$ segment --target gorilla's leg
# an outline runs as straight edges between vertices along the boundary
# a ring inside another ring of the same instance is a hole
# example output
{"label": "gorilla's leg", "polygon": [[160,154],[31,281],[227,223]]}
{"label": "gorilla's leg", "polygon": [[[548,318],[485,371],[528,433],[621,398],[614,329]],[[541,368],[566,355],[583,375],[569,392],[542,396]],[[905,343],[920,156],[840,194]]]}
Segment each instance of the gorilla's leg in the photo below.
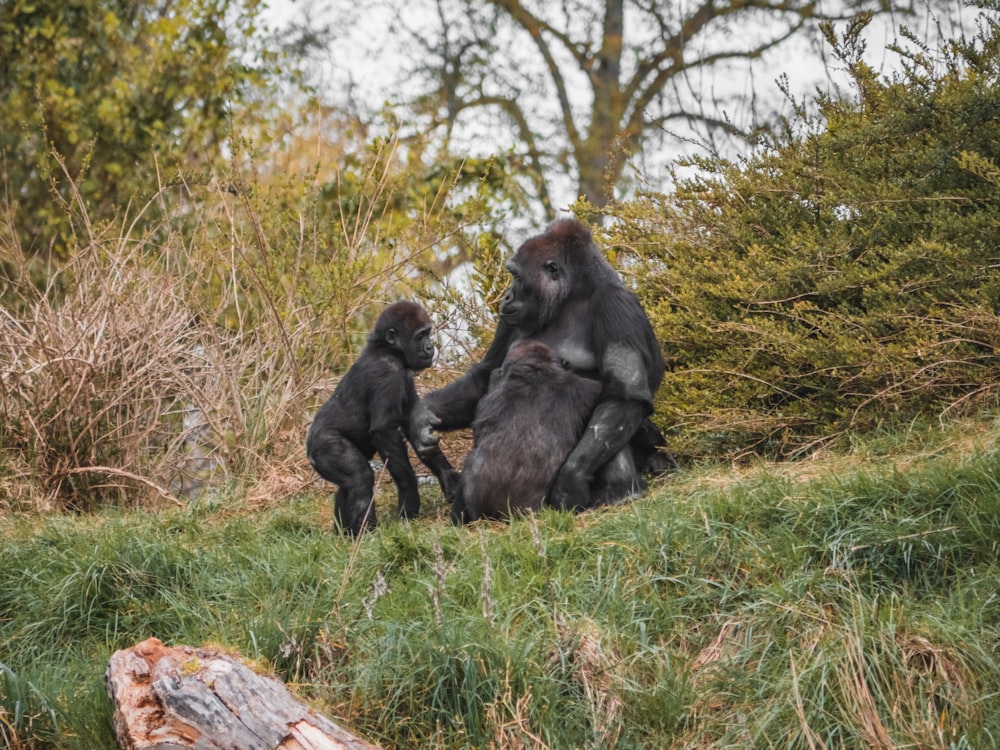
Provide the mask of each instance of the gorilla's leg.
{"label": "gorilla's leg", "polygon": [[[605,466],[613,467],[613,485],[610,489],[601,491],[601,496],[622,498],[629,494],[638,477],[629,443],[644,418],[641,404],[624,401],[608,401],[598,404],[582,437],[562,467],[550,492],[549,503],[560,510],[581,510],[592,505],[595,494],[592,488],[593,483]],[[627,451],[627,460],[618,456]]]}
{"label": "gorilla's leg", "polygon": [[454,506],[461,481],[459,472],[454,469],[439,448],[435,447],[426,452],[423,456],[417,454],[422,463],[430,469],[438,481],[445,499]]}
{"label": "gorilla's leg", "polygon": [[464,495],[464,487],[460,476],[456,487],[452,495],[452,508],[450,518],[453,525],[461,525],[473,522],[479,518],[479,514],[467,507]]}
{"label": "gorilla's leg", "polygon": [[335,528],[342,530],[347,528],[347,504],[348,500],[346,488],[338,488],[335,494],[334,505],[334,514]]}
{"label": "gorilla's leg", "polygon": [[351,480],[344,483],[338,490],[335,500],[335,519],[344,533],[351,536],[356,536],[367,530],[373,530],[377,524],[375,508],[373,497],[374,473],[366,460]]}
{"label": "gorilla's leg", "polygon": [[374,528],[376,524],[375,511],[373,500],[374,474],[369,462],[369,458],[349,440],[336,432],[327,432],[315,441],[309,454],[309,460],[320,475],[338,486],[334,503],[334,519],[339,529],[350,535],[356,535],[368,528]]}

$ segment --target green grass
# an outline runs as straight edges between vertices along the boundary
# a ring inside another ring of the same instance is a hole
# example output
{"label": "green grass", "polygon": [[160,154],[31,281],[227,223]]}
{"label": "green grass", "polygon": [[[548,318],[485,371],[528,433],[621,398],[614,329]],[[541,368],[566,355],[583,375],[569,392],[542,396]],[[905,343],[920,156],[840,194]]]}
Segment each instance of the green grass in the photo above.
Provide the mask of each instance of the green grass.
{"label": "green grass", "polygon": [[9,747],[115,748],[103,675],[110,653],[154,635],[169,644],[220,644],[274,670],[302,697],[354,731],[383,746],[442,748],[992,748],[1000,745],[1000,461],[997,425],[967,423],[859,440],[849,454],[743,470],[704,466],[667,480],[630,504],[575,517],[551,512],[509,523],[452,528],[437,492],[426,493],[427,515],[414,523],[392,521],[387,492],[380,529],[355,543],[331,534],[330,494],[313,492],[264,508],[233,497],[155,512],[109,510],[87,515],[8,515],[0,520],[0,737]]}

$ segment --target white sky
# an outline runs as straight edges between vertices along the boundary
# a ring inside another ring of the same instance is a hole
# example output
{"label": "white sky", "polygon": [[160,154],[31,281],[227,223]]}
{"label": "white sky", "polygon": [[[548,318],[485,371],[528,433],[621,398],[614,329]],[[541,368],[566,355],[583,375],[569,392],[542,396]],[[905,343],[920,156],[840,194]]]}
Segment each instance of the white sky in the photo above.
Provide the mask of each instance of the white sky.
{"label": "white sky", "polygon": [[[401,59],[388,45],[389,37],[385,30],[391,19],[377,2],[357,3],[343,20],[338,19],[330,9],[333,0],[271,0],[264,16],[269,25],[279,27],[299,17],[308,9],[327,9],[315,15],[336,29],[352,28],[350,39],[335,40],[326,55],[316,58],[310,71],[318,77],[320,89],[330,91],[332,103],[342,102],[348,92],[360,113],[375,113],[388,101],[406,100],[417,92],[405,90],[405,83],[399,83]],[[785,75],[796,98],[808,97],[819,86],[825,89],[837,84],[848,90],[846,73],[825,67],[823,56],[830,57],[829,47],[801,36],[781,46],[755,65],[751,76],[738,75],[702,84],[742,95],[746,102],[755,96],[763,111],[789,107],[777,85],[778,76]],[[898,59],[886,47],[898,37],[898,26],[907,24],[922,38],[932,38],[936,32],[933,24],[925,20],[921,28],[915,19],[879,16],[866,31],[868,63],[887,73]],[[488,156],[502,151],[512,144],[506,129],[497,129],[486,116],[471,128],[457,132],[455,147],[475,156]],[[955,36],[963,27],[967,36],[975,32],[972,9],[961,10],[957,1],[951,18],[941,19],[945,36]],[[656,153],[645,156],[638,166],[644,178],[654,190],[665,187],[657,182],[666,178],[666,163],[655,163]],[[572,201],[567,180],[567,195],[554,195],[557,208]],[[741,124],[742,112],[729,112],[732,119]],[[679,141],[670,148],[677,149],[684,146]]]}

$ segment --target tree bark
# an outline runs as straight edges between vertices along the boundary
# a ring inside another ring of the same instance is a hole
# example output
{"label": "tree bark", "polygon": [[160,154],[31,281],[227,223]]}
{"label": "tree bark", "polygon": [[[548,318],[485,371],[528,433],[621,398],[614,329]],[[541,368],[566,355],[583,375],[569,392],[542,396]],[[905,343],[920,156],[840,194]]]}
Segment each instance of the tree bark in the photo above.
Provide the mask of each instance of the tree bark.
{"label": "tree bark", "polygon": [[210,648],[168,647],[153,637],[129,649],[113,653],[106,674],[107,687],[114,706],[114,726],[118,744],[125,750],[381,750],[353,735],[319,713],[298,702],[278,679],[254,672],[237,657]]}

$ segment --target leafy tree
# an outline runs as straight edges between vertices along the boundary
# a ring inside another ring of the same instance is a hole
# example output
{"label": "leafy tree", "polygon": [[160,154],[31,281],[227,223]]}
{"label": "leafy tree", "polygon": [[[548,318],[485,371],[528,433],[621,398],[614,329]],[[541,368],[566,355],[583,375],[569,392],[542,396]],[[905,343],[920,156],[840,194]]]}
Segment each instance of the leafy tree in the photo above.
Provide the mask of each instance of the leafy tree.
{"label": "leafy tree", "polygon": [[11,0],[0,4],[0,154],[2,158],[3,200],[16,208],[12,230],[20,247],[30,256],[65,255],[68,233],[86,217],[96,222],[116,215],[129,200],[141,203],[181,174],[197,175],[215,162],[235,121],[251,116],[252,107],[266,99],[267,67],[254,68],[249,61],[270,64],[254,47],[261,3],[256,0]]}
{"label": "leafy tree", "polygon": [[862,62],[861,19],[839,40],[826,28],[836,54],[852,75],[857,98],[819,100],[820,120],[795,119],[786,137],[771,140],[758,154],[742,162],[713,159],[698,162],[699,176],[682,181],[673,196],[648,196],[625,207],[616,237],[620,249],[637,248],[645,259],[644,290],[670,363],[658,410],[674,430],[681,452],[753,451],[790,455],[847,432],[973,404],[994,403],[1000,391],[1000,262],[998,255],[1000,164],[1000,28],[995,8],[983,17],[976,39],[951,41],[938,51],[910,44],[902,54],[903,71],[885,80]]}
{"label": "leafy tree", "polygon": [[510,129],[526,174],[530,175],[548,216],[553,215],[550,181],[558,175],[575,181],[576,193],[598,209],[607,205],[625,175],[627,160],[674,122],[698,122],[710,128],[735,129],[718,107],[704,104],[692,91],[702,85],[693,79],[723,79],[736,63],[751,61],[805,32],[823,18],[848,16],[866,8],[881,12],[903,9],[909,3],[886,0],[703,0],[694,3],[578,0],[558,3],[511,0],[437,0],[420,3],[396,3],[400,26],[413,41],[406,81],[417,80],[421,93],[413,104],[449,137],[463,125],[476,134],[493,116],[492,127]]}

